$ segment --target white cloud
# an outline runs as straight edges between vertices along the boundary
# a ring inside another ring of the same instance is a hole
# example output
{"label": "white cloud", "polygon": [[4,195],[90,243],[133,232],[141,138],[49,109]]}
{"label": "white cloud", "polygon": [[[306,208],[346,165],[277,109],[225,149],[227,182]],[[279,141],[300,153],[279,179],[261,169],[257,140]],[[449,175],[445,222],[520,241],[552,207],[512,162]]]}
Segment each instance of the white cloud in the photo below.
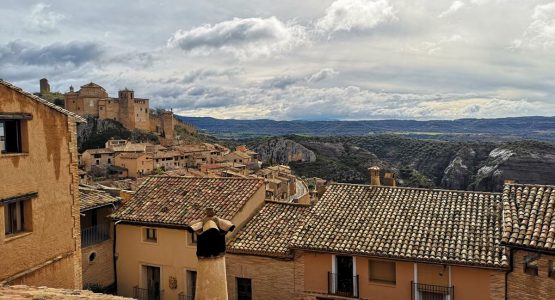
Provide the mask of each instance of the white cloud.
{"label": "white cloud", "polygon": [[531,48],[552,49],[555,45],[555,2],[536,6],[532,15],[532,21],[521,38],[513,41],[513,47],[518,48],[524,47]]}
{"label": "white cloud", "polygon": [[460,10],[462,8],[466,5],[464,2],[457,0],[451,4],[449,8],[442,12],[438,15],[439,18],[443,18],[453,14]]}
{"label": "white cloud", "polygon": [[193,28],[189,30],[179,30],[169,39],[167,43],[169,47],[176,47],[186,51],[190,51],[209,52],[217,49],[231,52],[242,58],[265,56],[289,50],[303,44],[307,41],[304,27],[290,22],[286,24],[275,17],[268,18],[249,18],[245,19],[237,18],[212,25],[208,24],[203,26]]}
{"label": "white cloud", "polygon": [[61,20],[66,19],[64,15],[50,10],[51,5],[43,3],[37,3],[32,7],[30,15],[26,19],[26,24],[29,29],[43,33],[50,33],[57,30],[57,25]]}
{"label": "white cloud", "polygon": [[317,82],[325,80],[333,77],[337,75],[339,73],[332,68],[325,68],[307,77],[307,82]]}
{"label": "white cloud", "polygon": [[420,46],[412,47],[411,46],[411,50],[418,52],[424,52],[430,55],[436,54],[443,50],[447,46],[454,43],[459,42],[463,42],[464,38],[459,34],[455,34],[447,37],[438,38],[440,39],[433,41],[429,41],[423,42]]}
{"label": "white cloud", "polygon": [[364,30],[371,29],[382,23],[385,23],[397,20],[393,6],[386,0],[335,0],[326,10],[326,15],[317,20],[315,25],[316,29],[331,33],[339,31]]}

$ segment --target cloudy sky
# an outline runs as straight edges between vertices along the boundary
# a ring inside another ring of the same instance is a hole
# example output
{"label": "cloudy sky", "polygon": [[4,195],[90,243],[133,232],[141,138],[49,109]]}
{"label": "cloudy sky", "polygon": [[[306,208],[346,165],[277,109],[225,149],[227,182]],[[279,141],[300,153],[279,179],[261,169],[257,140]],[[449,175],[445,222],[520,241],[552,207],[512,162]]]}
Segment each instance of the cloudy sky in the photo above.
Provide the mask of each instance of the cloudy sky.
{"label": "cloudy sky", "polygon": [[517,0],[280,0],[205,0],[201,1],[169,0],[107,0],[85,1],[65,0],[39,1],[3,0],[0,12],[0,77],[30,91],[38,91],[38,79],[47,76],[54,91],[66,92],[71,84],[76,87],[92,81],[102,85],[112,96],[125,87],[135,89],[135,96],[150,98],[152,107],[172,108],[182,115],[245,119],[266,118],[283,120],[300,119],[451,119],[471,117],[481,118],[535,115],[555,116],[555,1]]}

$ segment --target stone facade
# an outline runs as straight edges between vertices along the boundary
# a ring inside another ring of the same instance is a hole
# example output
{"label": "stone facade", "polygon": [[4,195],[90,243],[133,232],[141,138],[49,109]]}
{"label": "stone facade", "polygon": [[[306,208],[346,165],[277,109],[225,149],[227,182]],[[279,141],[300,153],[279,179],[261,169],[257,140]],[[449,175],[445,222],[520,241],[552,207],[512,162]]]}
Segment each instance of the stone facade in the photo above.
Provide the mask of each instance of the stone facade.
{"label": "stone facade", "polygon": [[114,274],[113,253],[113,239],[109,239],[100,243],[91,245],[82,249],[83,286],[86,287],[94,285],[97,285],[104,288],[113,285],[115,280]]}
{"label": "stone facade", "polygon": [[71,87],[69,92],[64,95],[65,108],[74,113],[84,116],[92,116],[104,119],[110,119],[118,121],[126,128],[130,130],[137,129],[150,130],[149,107],[149,99],[134,98],[134,91],[126,89],[119,91],[117,99],[110,97],[104,88],[92,82],[82,86],[80,90],[76,92]]}
{"label": "stone facade", "polygon": [[[553,299],[555,292],[555,275],[551,275],[554,277],[549,277],[549,261],[553,262],[551,266],[555,265],[555,255],[538,254],[538,253],[521,250],[517,250],[513,252],[513,270],[508,274],[507,283],[507,287],[508,299],[512,300],[519,299],[525,300],[530,299],[530,300],[535,299],[542,300]],[[524,264],[525,256],[530,256],[539,255],[537,263],[538,275],[533,275],[527,274],[524,270]]]}
{"label": "stone facade", "polygon": [[[84,120],[58,107],[19,89],[0,80],[0,116],[4,114],[24,114],[31,117],[20,121],[22,151],[15,153],[0,153],[0,180],[3,184],[0,190],[0,285],[22,283],[32,285],[43,285],[68,288],[80,288],[82,282],[81,275],[79,195],[79,176],[78,172],[76,122]],[[22,230],[13,231],[7,235],[6,212],[9,203],[22,202],[24,214]],[[21,198],[22,194],[29,197]]]}

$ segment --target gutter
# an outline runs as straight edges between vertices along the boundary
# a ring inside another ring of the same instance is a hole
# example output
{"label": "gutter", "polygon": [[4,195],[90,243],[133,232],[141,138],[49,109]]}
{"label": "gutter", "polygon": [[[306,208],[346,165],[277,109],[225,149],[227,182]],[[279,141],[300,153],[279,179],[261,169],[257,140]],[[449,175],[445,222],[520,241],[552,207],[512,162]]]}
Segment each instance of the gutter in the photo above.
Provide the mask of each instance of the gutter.
{"label": "gutter", "polygon": [[116,254],[116,244],[117,240],[116,231],[116,225],[118,225],[121,221],[119,220],[115,222],[114,221],[113,234],[113,250],[112,248],[113,254],[113,259],[114,279],[114,286],[116,294],[117,294],[117,287],[118,289],[117,280],[117,268],[116,259],[117,261]]}

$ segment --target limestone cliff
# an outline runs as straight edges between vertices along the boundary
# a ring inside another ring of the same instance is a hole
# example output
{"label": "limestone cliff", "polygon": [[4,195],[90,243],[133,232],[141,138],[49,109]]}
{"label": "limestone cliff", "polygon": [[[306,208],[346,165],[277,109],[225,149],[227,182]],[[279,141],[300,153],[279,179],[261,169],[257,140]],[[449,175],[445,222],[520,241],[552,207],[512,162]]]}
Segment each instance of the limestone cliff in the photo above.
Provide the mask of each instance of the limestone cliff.
{"label": "limestone cliff", "polygon": [[314,152],[299,144],[288,139],[280,138],[270,139],[257,145],[254,149],[258,154],[260,159],[264,162],[267,162],[273,164],[287,164],[292,161],[301,162],[313,162],[316,160],[316,156]]}

